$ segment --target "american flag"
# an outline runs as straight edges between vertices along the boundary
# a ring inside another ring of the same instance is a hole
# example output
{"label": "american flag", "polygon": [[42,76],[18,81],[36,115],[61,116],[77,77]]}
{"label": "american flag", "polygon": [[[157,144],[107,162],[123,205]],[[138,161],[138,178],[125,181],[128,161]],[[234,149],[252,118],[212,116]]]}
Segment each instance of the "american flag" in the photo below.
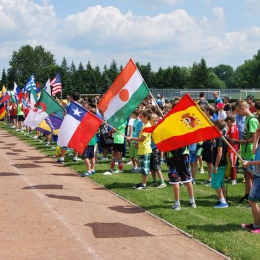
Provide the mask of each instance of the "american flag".
{"label": "american flag", "polygon": [[56,76],[50,83],[50,84],[53,88],[52,89],[52,96],[55,96],[57,93],[62,92],[61,78],[60,73],[59,71]]}

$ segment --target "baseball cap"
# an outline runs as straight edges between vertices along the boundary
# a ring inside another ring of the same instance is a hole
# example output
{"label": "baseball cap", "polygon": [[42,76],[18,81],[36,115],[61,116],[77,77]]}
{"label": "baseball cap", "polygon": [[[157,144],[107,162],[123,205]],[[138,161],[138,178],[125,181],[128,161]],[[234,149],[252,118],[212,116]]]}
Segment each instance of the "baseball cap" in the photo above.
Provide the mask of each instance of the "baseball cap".
{"label": "baseball cap", "polygon": [[223,103],[219,103],[215,106],[218,108],[224,108],[225,106],[225,104]]}

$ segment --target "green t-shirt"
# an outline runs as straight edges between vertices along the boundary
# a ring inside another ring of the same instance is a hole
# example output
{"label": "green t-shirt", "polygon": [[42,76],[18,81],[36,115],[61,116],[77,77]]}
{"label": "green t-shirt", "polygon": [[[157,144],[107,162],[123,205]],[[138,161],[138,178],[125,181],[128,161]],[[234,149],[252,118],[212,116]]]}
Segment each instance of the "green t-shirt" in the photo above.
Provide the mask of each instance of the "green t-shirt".
{"label": "green t-shirt", "polygon": [[97,138],[96,133],[89,142],[88,145],[96,145],[97,141]]}
{"label": "green t-shirt", "polygon": [[[259,124],[258,119],[253,116],[255,115],[250,115],[250,116],[246,118],[245,124],[244,131],[243,139],[246,140],[250,138],[252,134],[252,133],[256,133],[257,128],[258,130]],[[254,154],[252,154],[253,143],[248,143],[246,144],[241,144],[241,157],[244,159],[249,160],[254,159]]]}
{"label": "green t-shirt", "polygon": [[22,107],[23,109],[23,105],[21,102],[19,105],[18,103],[17,110],[17,115],[23,115],[24,114],[23,111]]}
{"label": "green t-shirt", "polygon": [[118,129],[119,132],[115,132],[114,137],[114,143],[117,144],[123,144],[124,142],[124,138],[126,138],[122,135],[120,133],[124,134],[125,132],[125,130],[127,122],[125,122],[119,126]]}

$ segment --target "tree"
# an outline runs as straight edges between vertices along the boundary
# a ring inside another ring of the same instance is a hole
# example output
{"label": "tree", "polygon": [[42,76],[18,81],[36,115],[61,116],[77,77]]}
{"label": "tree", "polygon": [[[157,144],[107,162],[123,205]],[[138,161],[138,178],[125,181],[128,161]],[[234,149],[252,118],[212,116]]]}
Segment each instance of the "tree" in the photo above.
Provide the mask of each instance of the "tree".
{"label": "tree", "polygon": [[221,64],[211,69],[218,77],[221,80],[225,83],[226,88],[234,88],[235,85],[234,80],[234,71],[232,67],[228,65]]}
{"label": "tree", "polygon": [[8,81],[7,82],[7,77],[5,69],[3,69],[2,74],[1,81],[0,82],[0,86],[5,85],[8,90],[7,86],[8,87],[7,85]]}
{"label": "tree", "polygon": [[202,89],[209,88],[209,73],[208,69],[206,65],[206,61],[202,58],[200,63],[198,65],[196,62],[194,63],[192,68],[191,73],[189,84],[189,88],[198,89]]}
{"label": "tree", "polygon": [[9,62],[10,66],[8,70],[8,81],[11,82],[16,81],[17,85],[23,86],[28,80],[32,73],[34,73],[36,80],[40,82],[44,79],[45,82],[46,78],[44,69],[49,66],[56,65],[54,57],[51,52],[47,51],[41,46],[37,46],[34,48],[29,45],[26,45],[21,47],[18,51],[14,51],[11,59]]}

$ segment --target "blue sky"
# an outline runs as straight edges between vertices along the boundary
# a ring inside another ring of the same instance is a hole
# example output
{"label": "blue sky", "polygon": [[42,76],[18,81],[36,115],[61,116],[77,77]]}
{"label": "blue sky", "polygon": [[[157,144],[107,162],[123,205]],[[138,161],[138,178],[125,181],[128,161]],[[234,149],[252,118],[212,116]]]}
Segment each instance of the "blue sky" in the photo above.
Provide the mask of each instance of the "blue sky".
{"label": "blue sky", "polygon": [[254,56],[260,48],[260,0],[112,0],[114,1],[104,0],[97,1],[87,0],[0,0],[0,19],[1,23],[0,30],[0,70],[7,69],[13,52],[18,50],[22,45],[29,44],[33,46],[40,45],[55,55],[57,63],[60,64],[63,57],[67,59],[69,66],[73,60],[77,67],[80,61],[85,65],[89,60],[93,66],[99,65],[102,69],[104,65],[109,66],[113,59],[117,62],[118,66],[125,65],[130,58],[144,65],[150,62],[153,70],[157,71],[159,67],[165,68],[176,65],[190,67],[195,62],[200,62],[201,58],[205,59],[208,66],[217,66],[221,64],[229,65],[235,68]]}

